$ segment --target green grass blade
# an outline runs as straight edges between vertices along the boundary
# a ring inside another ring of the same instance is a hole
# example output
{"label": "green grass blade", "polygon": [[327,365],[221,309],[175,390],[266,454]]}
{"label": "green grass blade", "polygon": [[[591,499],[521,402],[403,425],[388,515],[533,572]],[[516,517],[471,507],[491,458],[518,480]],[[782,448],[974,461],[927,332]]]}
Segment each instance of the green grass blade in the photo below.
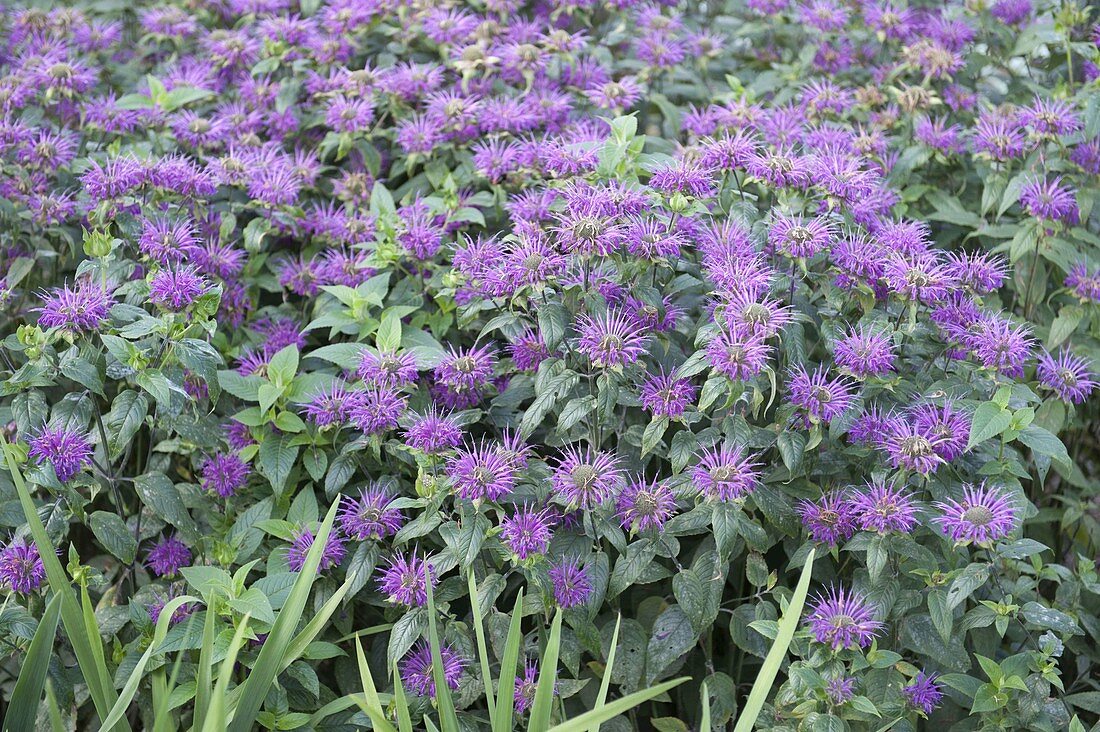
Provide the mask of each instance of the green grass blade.
{"label": "green grass blade", "polygon": [[103,722],[103,726],[109,729],[121,719],[127,710],[136,693],[143,676],[144,670],[155,651],[165,640],[169,629],[171,618],[177,609],[189,602],[197,602],[199,598],[186,595],[171,599],[165,606],[158,617],[152,641],[135,666],[108,716]]}
{"label": "green grass blade", "polygon": [[394,687],[394,705],[396,710],[399,732],[412,732],[413,728],[407,698],[404,691],[398,667],[395,660],[393,667]]}
{"label": "green grass blade", "polygon": [[481,615],[479,598],[473,569],[471,568],[468,574],[469,595],[471,603],[474,622],[474,626],[487,705],[490,719],[495,718],[495,704],[489,659]]}
{"label": "green grass blade", "polygon": [[311,589],[318,576],[318,568],[340,504],[334,501],[324,520],[288,597],[277,617],[247,679],[236,697],[237,702],[229,732],[249,732],[278,673],[288,665],[283,663],[308,600]]}
{"label": "green grass blade", "polygon": [[521,586],[511,618],[498,680],[496,716],[492,718],[492,728],[494,732],[512,732],[514,710],[517,664],[522,649],[523,635],[521,628],[523,601],[523,589]]}
{"label": "green grass blade", "polygon": [[207,713],[201,732],[223,732],[228,728],[227,723],[226,696],[229,683],[232,677],[238,654],[244,640],[251,614],[247,612],[236,630],[220,667],[217,681],[210,699],[210,708]]}
{"label": "green grass blade", "polygon": [[280,673],[307,651],[309,645],[325,628],[328,621],[337,609],[350,588],[350,584],[346,582],[332,594],[332,596],[294,638],[288,646],[280,669]]}
{"label": "green grass blade", "polygon": [[46,687],[46,700],[50,723],[51,732],[67,732],[61,714],[60,708],[53,690],[52,682],[47,680]]}
{"label": "green grass blade", "polygon": [[370,718],[376,732],[398,732],[386,717],[382,709],[382,705],[368,665],[366,661],[360,640],[355,638],[357,659],[361,682],[364,690],[362,702],[356,700],[361,708]]}
{"label": "green grass blade", "polygon": [[193,722],[193,728],[197,730],[203,730],[207,708],[209,708],[213,682],[212,675],[213,654],[215,639],[215,624],[216,614],[211,607],[212,601],[207,597],[206,602],[208,608],[205,617],[203,634],[196,676],[196,692]]}
{"label": "green grass blade", "polygon": [[552,622],[550,635],[540,663],[540,667],[535,695],[530,712],[529,727],[529,732],[545,732],[549,730],[561,639],[562,613],[559,609]]}
{"label": "green grass blade", "polygon": [[19,732],[34,729],[35,720],[44,689],[53,645],[60,617],[61,595],[55,594],[47,605],[33,637],[8,704],[7,712],[4,718],[3,727],[4,732]]}
{"label": "green grass blade", "polygon": [[709,699],[708,687],[705,680],[701,687],[701,702],[702,708],[700,726],[700,732],[709,732],[711,728],[711,707]]}
{"label": "green grass blade", "polygon": [[[605,705],[609,689],[617,648],[617,644],[621,623],[621,614],[618,615],[613,635],[610,650],[608,656],[608,661],[604,671],[600,689],[593,709],[597,709]],[[601,722],[596,722],[589,730],[589,732],[599,732]]]}
{"label": "green grass blade", "polygon": [[594,724],[599,724],[628,711],[633,708],[689,680],[689,676],[683,678],[667,681],[650,688],[636,692],[589,711],[575,718],[553,727],[549,732],[582,732]]}
{"label": "green grass blade", "polygon": [[[82,611],[72,592],[70,581],[58,558],[57,551],[50,540],[40,519],[11,447],[4,435],[0,433],[0,443],[5,455],[5,464],[12,478],[33,540],[39,551],[51,590],[61,597],[61,619],[97,712],[101,719],[107,715],[116,698],[110,675],[106,667],[95,654],[85,625]],[[129,731],[129,726],[124,719],[117,728]],[[95,634],[98,642],[98,629]]]}
{"label": "green grass blade", "polygon": [[735,732],[750,732],[765,702],[784,659],[801,617],[809,586],[815,554],[815,550],[811,549],[806,559],[799,581],[786,611],[778,624],[778,634],[770,648],[735,727]]}
{"label": "green grass blade", "polygon": [[450,688],[446,680],[441,653],[441,645],[437,623],[437,611],[434,600],[434,595],[430,573],[431,569],[425,566],[428,614],[429,641],[433,660],[433,674],[435,683],[436,697],[435,701],[439,712],[442,732],[460,732],[457,716]]}

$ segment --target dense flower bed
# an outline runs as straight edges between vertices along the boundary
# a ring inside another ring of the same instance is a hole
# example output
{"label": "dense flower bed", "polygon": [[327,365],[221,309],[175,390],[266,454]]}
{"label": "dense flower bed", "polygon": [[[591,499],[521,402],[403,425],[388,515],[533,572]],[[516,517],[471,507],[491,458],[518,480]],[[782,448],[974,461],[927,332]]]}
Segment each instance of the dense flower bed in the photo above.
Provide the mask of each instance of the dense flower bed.
{"label": "dense flower bed", "polygon": [[[775,638],[808,557],[813,577],[801,622],[757,725],[774,730],[914,730],[925,716],[956,729],[1086,729],[1100,715],[1100,624],[1097,361],[1100,356],[1100,29],[1086,7],[1040,0],[933,3],[760,0],[696,3],[343,0],[186,0],[140,4],[105,1],[0,11],[0,250],[3,308],[0,410],[11,468],[0,476],[0,625],[8,694],[58,584],[45,576],[54,550],[97,627],[115,690],[134,678],[133,726],[197,724],[211,667],[227,654],[234,687],[283,634],[275,624],[301,571],[316,572],[304,617],[327,617],[316,638],[255,697],[256,721],[269,728],[353,729],[369,721],[347,696],[362,692],[353,635],[382,693],[406,693],[417,729],[446,682],[465,729],[489,720],[484,675],[496,678],[514,612],[524,637],[514,701],[517,721],[531,708],[554,614],[562,615],[553,716],[566,719],[594,706],[604,680],[612,700],[677,675],[691,680],[605,724],[604,729],[723,727],[736,718]],[[68,624],[54,646],[41,718],[87,729],[112,691],[88,680],[83,647]],[[32,538],[34,507],[52,546],[46,551]]]}

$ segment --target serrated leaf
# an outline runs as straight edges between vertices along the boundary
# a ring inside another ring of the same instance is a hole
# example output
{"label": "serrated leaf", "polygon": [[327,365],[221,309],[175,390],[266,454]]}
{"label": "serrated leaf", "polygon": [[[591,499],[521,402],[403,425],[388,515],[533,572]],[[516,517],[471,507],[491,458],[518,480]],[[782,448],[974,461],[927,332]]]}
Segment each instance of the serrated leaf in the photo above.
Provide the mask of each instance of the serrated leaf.
{"label": "serrated leaf", "polygon": [[136,555],[137,543],[132,531],[128,528],[123,520],[116,514],[104,511],[95,511],[89,519],[89,525],[98,542],[112,554],[125,564],[132,564]]}

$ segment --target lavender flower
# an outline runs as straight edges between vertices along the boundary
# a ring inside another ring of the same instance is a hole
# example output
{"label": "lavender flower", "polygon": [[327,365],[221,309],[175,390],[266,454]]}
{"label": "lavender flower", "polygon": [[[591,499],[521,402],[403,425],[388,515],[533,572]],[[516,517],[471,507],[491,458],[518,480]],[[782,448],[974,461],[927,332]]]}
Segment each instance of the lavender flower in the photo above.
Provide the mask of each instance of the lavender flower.
{"label": "lavender flower", "polygon": [[971,419],[969,415],[955,407],[953,402],[947,400],[942,407],[930,404],[920,405],[911,410],[910,417],[916,430],[930,439],[935,453],[946,462],[951,462],[963,454],[968,443],[971,426]]}
{"label": "lavender flower", "polygon": [[622,368],[637,362],[644,352],[647,337],[642,329],[622,310],[609,310],[601,316],[593,317],[587,314],[582,314],[576,324],[579,335],[576,345],[578,351],[587,357],[594,366],[604,368]]}
{"label": "lavender flower", "polygon": [[251,471],[249,465],[233,454],[218,454],[206,460],[201,471],[201,484],[205,490],[216,493],[223,498],[231,497],[239,490],[245,486]]}
{"label": "lavender flower", "polygon": [[370,485],[362,489],[358,499],[342,496],[339,516],[341,529],[344,535],[351,539],[362,541],[369,539],[378,540],[394,535],[403,525],[405,518],[400,509],[391,507],[392,499],[385,489],[377,485]]}
{"label": "lavender flower", "polygon": [[438,453],[457,447],[462,441],[463,430],[453,417],[440,411],[433,405],[422,415],[417,415],[410,426],[406,429],[404,434],[408,445],[428,453]]}
{"label": "lavender flower", "polygon": [[410,353],[389,353],[364,350],[361,355],[356,374],[365,381],[392,388],[398,388],[415,382],[418,375],[417,365],[414,356]]}
{"label": "lavender flower", "polygon": [[1020,203],[1028,214],[1046,222],[1060,221],[1070,225],[1078,224],[1079,212],[1073,190],[1061,185],[1062,177],[1056,177],[1052,179],[1033,179],[1025,183],[1020,193]]}
{"label": "lavender flower", "polygon": [[342,425],[349,419],[352,408],[357,404],[357,399],[341,382],[334,382],[327,389],[323,389],[312,396],[304,408],[306,418],[316,425],[323,428],[335,425]]}
{"label": "lavender flower", "polygon": [[173,312],[180,312],[191,306],[197,298],[207,290],[207,281],[190,266],[183,266],[172,270],[162,270],[153,276],[150,285],[150,300],[153,304]]}
{"label": "lavender flower", "polygon": [[860,529],[884,534],[892,532],[908,533],[917,525],[916,506],[903,489],[881,483],[873,482],[863,488],[855,491],[850,495],[851,509],[856,524]]}
{"label": "lavender flower", "polygon": [[707,449],[702,452],[699,461],[691,470],[692,485],[704,496],[713,501],[725,502],[737,500],[753,492],[760,484],[758,465],[749,458],[739,445],[722,445],[721,447]]}
{"label": "lavender flower", "polygon": [[633,532],[642,532],[648,529],[660,530],[675,511],[676,505],[675,496],[671,488],[659,481],[650,481],[640,478],[624,485],[617,498],[617,515],[623,527]]}
{"label": "lavender flower", "polygon": [[39,309],[40,315],[38,321],[43,328],[58,328],[74,334],[80,334],[96,330],[107,319],[111,301],[110,295],[101,287],[84,280],[72,288],[65,286],[43,295],[43,306]]}
{"label": "lavender flower", "polygon": [[840,706],[853,698],[855,691],[856,679],[852,677],[843,677],[831,679],[827,682],[825,692],[830,703],[835,706]]}
{"label": "lavender flower", "polygon": [[[402,681],[414,693],[423,697],[435,698],[436,690],[432,653],[430,644],[422,638],[405,657],[402,661],[400,670]],[[453,690],[458,688],[459,680],[465,667],[465,662],[453,648],[446,643],[440,643],[440,656],[442,663],[442,671],[446,684]]]}
{"label": "lavender flower", "polygon": [[987,544],[1007,536],[1014,528],[1016,517],[1014,501],[1006,494],[995,488],[988,488],[983,484],[979,486],[963,485],[961,502],[951,498],[933,504],[942,514],[932,519],[957,544],[979,543]]}
{"label": "lavender flower", "polygon": [[552,512],[546,508],[536,511],[525,506],[511,515],[503,518],[500,525],[500,538],[509,551],[522,562],[533,556],[544,554],[548,547],[552,536],[553,518]]}
{"label": "lavender flower", "polygon": [[893,425],[893,431],[886,437],[884,446],[894,467],[912,470],[922,475],[927,475],[933,472],[945,461],[936,451],[936,445],[932,437],[909,422],[899,419]]}
{"label": "lavender flower", "polygon": [[799,365],[790,372],[789,388],[792,403],[806,411],[811,419],[827,423],[843,414],[851,405],[854,399],[852,383],[842,377],[829,380],[826,367],[820,366],[812,373],[807,372],[803,366]]}
{"label": "lavender flower", "polygon": [[835,651],[845,649],[868,646],[884,628],[883,624],[875,619],[875,607],[856,591],[833,587],[825,594],[819,595],[811,607],[808,617],[810,630],[818,642],[828,645]]}
{"label": "lavender flower", "polygon": [[407,397],[388,387],[371,384],[365,391],[358,393],[349,410],[349,419],[358,429],[368,435],[380,433],[397,427],[401,416],[407,407]]}
{"label": "lavender flower", "polygon": [[666,374],[662,372],[648,378],[642,383],[640,395],[643,407],[656,417],[667,417],[671,419],[677,419],[682,417],[688,405],[695,401],[696,389],[688,379],[680,378],[672,374]]}
{"label": "lavender flower", "polygon": [[1095,378],[1089,367],[1089,363],[1085,358],[1074,356],[1067,346],[1061,350],[1056,357],[1044,349],[1038,358],[1037,375],[1040,385],[1052,391],[1064,402],[1076,404],[1084,403],[1100,383]]}
{"label": "lavender flower", "polygon": [[496,359],[492,346],[487,345],[479,348],[461,349],[450,348],[446,357],[435,369],[435,377],[439,383],[458,393],[477,390],[489,381],[492,376]]}
{"label": "lavender flower", "polygon": [[[378,582],[380,589],[389,603],[412,608],[425,606],[427,602],[428,557],[421,558],[414,552],[405,556],[398,554],[394,555]],[[434,573],[430,574],[433,589],[438,583],[438,576]]]}
{"label": "lavender flower", "polygon": [[45,576],[45,569],[36,545],[31,541],[24,539],[16,539],[0,550],[0,584],[6,585],[14,592],[21,594],[28,594],[40,586]]}
{"label": "lavender flower", "polygon": [[468,500],[484,500],[495,501],[513,490],[518,479],[517,471],[512,463],[497,446],[489,443],[482,444],[458,450],[454,456],[448,460],[446,469],[457,495]]}
{"label": "lavender flower", "polygon": [[870,376],[882,376],[894,370],[895,355],[892,348],[891,337],[883,333],[875,333],[861,327],[857,330],[853,330],[836,344],[834,354],[837,364],[858,378]]}
{"label": "lavender flower", "polygon": [[528,659],[524,665],[524,671],[522,676],[517,678],[514,693],[514,707],[516,712],[521,714],[528,710],[532,704],[537,690],[538,664]]}
{"label": "lavender flower", "polygon": [[45,426],[38,435],[27,440],[30,447],[28,456],[40,465],[49,462],[53,467],[59,481],[66,482],[92,463],[92,446],[85,435],[62,428]]}
{"label": "lavender flower", "polygon": [[902,691],[908,703],[928,716],[942,702],[943,694],[936,680],[937,674],[927,674],[921,670],[912,682],[904,687]]}
{"label": "lavender flower", "polygon": [[175,536],[168,536],[159,541],[149,552],[146,561],[146,566],[152,570],[154,574],[160,577],[173,577],[181,567],[189,566],[192,561],[192,555],[190,549],[179,539]]}
{"label": "lavender flower", "polygon": [[856,518],[852,504],[843,492],[834,490],[823,494],[818,501],[803,501],[799,503],[798,510],[803,524],[813,541],[834,545],[852,536],[856,530]]}
{"label": "lavender flower", "polygon": [[586,566],[577,558],[562,560],[552,565],[548,572],[552,584],[555,603],[564,610],[584,604],[591,594],[592,590]]}
{"label": "lavender flower", "polygon": [[552,485],[555,493],[567,506],[591,509],[608,501],[621,486],[624,480],[618,458],[613,455],[588,448],[582,449],[570,445],[565,448],[551,476]]}
{"label": "lavender flower", "polygon": [[[295,532],[293,541],[287,552],[287,564],[290,570],[296,572],[301,572],[304,568],[307,556],[315,541],[315,535],[307,527]],[[330,532],[322,552],[318,569],[318,573],[336,566],[341,562],[346,553],[344,541],[336,530]]]}
{"label": "lavender flower", "polygon": [[730,331],[720,329],[717,335],[708,342],[706,349],[708,361],[714,369],[734,381],[746,381],[761,373],[767,364],[771,349],[764,341],[764,336],[745,329],[735,329]]}

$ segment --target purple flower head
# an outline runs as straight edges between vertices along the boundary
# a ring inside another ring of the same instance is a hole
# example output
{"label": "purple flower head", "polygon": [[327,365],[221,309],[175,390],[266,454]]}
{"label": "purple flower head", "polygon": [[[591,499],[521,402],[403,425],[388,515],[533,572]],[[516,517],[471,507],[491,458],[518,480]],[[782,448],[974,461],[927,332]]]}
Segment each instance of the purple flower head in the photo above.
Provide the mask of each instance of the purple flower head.
{"label": "purple flower head", "polygon": [[201,484],[204,490],[216,493],[223,498],[232,496],[247,484],[248,478],[251,473],[251,467],[234,454],[219,454],[207,459],[201,470]]}
{"label": "purple flower head", "polygon": [[334,381],[329,387],[322,389],[311,397],[304,407],[306,418],[314,424],[322,428],[334,425],[341,425],[349,419],[351,410],[356,402],[356,395],[349,391],[342,383]]}
{"label": "purple flower head", "polygon": [[848,436],[854,443],[868,445],[882,448],[885,444],[886,438],[894,429],[900,418],[890,411],[885,412],[877,405],[873,405],[857,418],[849,429]]}
{"label": "purple flower head", "polygon": [[699,461],[691,470],[692,485],[706,498],[713,501],[725,502],[737,500],[753,492],[760,484],[759,464],[755,464],[740,446],[727,444],[717,448],[706,449],[701,453]]}
{"label": "purple flower head", "polygon": [[1017,122],[1013,120],[987,114],[983,114],[976,122],[972,145],[976,153],[983,154],[997,161],[1007,161],[1022,156],[1026,147],[1026,141]]}
{"label": "purple flower head", "polygon": [[[420,558],[414,551],[406,556],[398,554],[393,556],[378,582],[381,591],[391,604],[413,607],[424,607],[427,602],[427,587],[426,582],[429,557]],[[433,589],[438,583],[438,575],[432,572],[431,579]]]}
{"label": "purple flower head", "polygon": [[83,279],[73,287],[64,286],[42,295],[43,306],[37,310],[40,314],[38,324],[45,328],[58,328],[74,334],[79,334],[96,330],[107,319],[111,303],[111,296],[100,286]]}
{"label": "purple flower head", "polygon": [[397,427],[400,418],[406,409],[408,400],[406,396],[390,388],[372,384],[364,392],[357,392],[349,411],[350,421],[360,430],[368,435],[380,433]]}
{"label": "purple flower head", "polygon": [[372,382],[382,386],[398,388],[415,382],[419,373],[414,355],[408,352],[393,353],[365,350],[361,354],[356,373],[358,377],[367,382]]}
{"label": "purple flower head", "polygon": [[692,164],[681,162],[675,164],[661,167],[653,172],[648,184],[653,188],[667,194],[680,193],[700,198],[707,198],[714,195],[712,173],[710,169]]}
{"label": "purple flower head", "polygon": [[463,429],[452,416],[439,411],[433,404],[423,415],[416,415],[404,434],[407,444],[416,449],[429,453],[443,452],[455,448],[462,442]]}
{"label": "purple flower head", "polygon": [[1091,372],[1089,362],[1083,357],[1074,356],[1067,346],[1055,356],[1044,350],[1040,354],[1037,367],[1037,377],[1041,386],[1052,391],[1064,402],[1076,404],[1084,403],[1100,383],[1095,379],[1095,375]]}
{"label": "purple flower head", "polygon": [[881,483],[873,482],[862,488],[856,490],[850,495],[851,509],[856,524],[860,529],[884,534],[892,532],[907,533],[917,524],[916,505],[903,489]]}
{"label": "purple flower head", "polygon": [[921,670],[913,680],[913,681],[902,689],[908,703],[928,716],[942,702],[943,694],[936,680],[937,674],[927,674]]}
{"label": "purple flower head", "polygon": [[146,566],[152,570],[157,577],[172,577],[183,567],[191,565],[192,559],[192,553],[185,543],[175,536],[163,537],[149,552],[146,561]]}
{"label": "purple flower head", "polygon": [[829,380],[826,366],[820,366],[812,373],[806,371],[800,364],[789,373],[789,387],[792,404],[806,411],[810,418],[827,423],[843,414],[852,404],[854,397],[854,384],[843,377]]}
{"label": "purple flower head", "polygon": [[[402,660],[400,670],[402,682],[414,693],[423,697],[435,698],[436,689],[433,658],[430,644],[422,638]],[[454,690],[458,688],[460,678],[465,667],[465,662],[454,649],[446,643],[440,643],[440,652],[443,676],[448,687]]]}
{"label": "purple flower head", "polygon": [[1082,302],[1100,302],[1100,268],[1092,272],[1087,262],[1078,262],[1071,267],[1064,281],[1065,286],[1071,290]]}
{"label": "purple flower head", "polygon": [[798,509],[802,522],[813,541],[834,545],[852,536],[856,530],[856,518],[852,502],[843,491],[834,490],[824,494],[816,501],[800,501]]}
{"label": "purple flower head", "polygon": [[968,442],[972,420],[968,414],[956,408],[950,400],[941,407],[931,404],[920,405],[911,410],[910,418],[917,430],[931,439],[934,452],[945,462],[950,462],[962,455]]}
{"label": "purple flower head", "polygon": [[457,393],[469,391],[475,392],[487,383],[492,377],[496,358],[493,347],[489,344],[484,346],[465,349],[451,347],[447,355],[434,371],[437,382]]}
{"label": "purple flower head", "polygon": [[0,551],[0,584],[6,585],[14,592],[21,594],[28,594],[40,586],[45,576],[45,569],[36,545],[28,539],[15,539]]}
{"label": "purple flower head", "polygon": [[928,250],[907,254],[896,252],[886,260],[883,277],[890,291],[908,300],[920,301],[926,304],[934,304],[942,300],[948,295],[950,282],[949,269],[942,263],[939,250]]}
{"label": "purple flower head", "polygon": [[758,336],[762,338],[770,338],[776,335],[794,319],[791,307],[773,298],[753,292],[753,288],[746,288],[723,294],[720,304],[716,305],[716,319],[720,316],[728,329]]}
{"label": "purple flower head", "polygon": [[991,14],[1007,25],[1019,25],[1028,19],[1032,12],[1032,7],[1031,0],[997,0],[990,10]]}
{"label": "purple flower head", "polygon": [[163,265],[182,260],[200,244],[192,222],[187,219],[171,219],[163,217],[154,217],[142,220],[142,231],[138,241],[139,250],[145,255]]}
{"label": "purple flower head", "polygon": [[1015,528],[1016,510],[1013,499],[999,489],[982,486],[963,485],[962,500],[958,501],[950,498],[933,504],[942,514],[932,519],[955,542],[961,544],[975,543],[987,544],[1007,536]]}
{"label": "purple flower head", "polygon": [[875,333],[861,326],[858,330],[854,329],[836,344],[834,354],[837,365],[859,378],[870,376],[883,376],[894,370],[895,357],[891,336],[885,333]]}
{"label": "purple flower head", "polygon": [[636,362],[644,354],[648,336],[635,320],[623,310],[608,310],[601,316],[594,317],[584,313],[578,319],[576,325],[579,335],[576,344],[577,350],[588,358],[594,366],[602,368],[623,368]]}
{"label": "purple flower head", "polygon": [[1067,186],[1061,185],[1062,177],[1055,177],[1050,179],[1035,178],[1025,183],[1020,193],[1020,203],[1028,214],[1046,222],[1060,221],[1073,226],[1079,222],[1079,212],[1074,191]]}
{"label": "purple flower head", "polygon": [[893,467],[911,470],[925,476],[935,471],[945,461],[937,452],[934,438],[908,421],[899,419],[893,423],[893,430],[885,437],[884,446]]}
{"label": "purple flower head", "polygon": [[952,277],[978,294],[987,294],[998,290],[1003,284],[1006,278],[1008,267],[1007,262],[1001,257],[997,255],[990,255],[983,252],[952,252],[947,254]]}
{"label": "purple flower head", "polygon": [[1036,135],[1043,137],[1053,137],[1070,134],[1082,128],[1081,116],[1074,110],[1071,102],[1064,100],[1047,100],[1036,96],[1032,105],[1024,107],[1020,111],[1018,122],[1024,126],[1030,127]]}
{"label": "purple flower head", "polygon": [[364,541],[369,539],[378,540],[394,535],[403,525],[405,518],[400,509],[390,507],[393,501],[389,494],[382,486],[371,485],[362,489],[358,500],[346,495],[342,497],[339,515],[341,530],[348,538],[359,541]]}
{"label": "purple flower head", "polygon": [[537,689],[538,664],[528,659],[524,665],[524,672],[522,676],[517,678],[514,694],[514,706],[516,713],[522,714],[532,705]]}
{"label": "purple flower head", "polygon": [[[166,595],[156,594],[154,600],[150,605],[146,607],[151,621],[155,624],[159,621],[161,615],[168,603],[180,596],[180,592],[178,588],[173,585]],[[195,611],[196,607],[195,603],[184,603],[174,611],[169,621],[170,625],[178,623],[189,616]]]}
{"label": "purple flower head", "polygon": [[616,499],[617,509],[616,514],[624,528],[634,532],[642,532],[648,529],[660,530],[668,519],[674,514],[676,507],[674,491],[661,481],[650,481],[640,478],[624,484]]}
{"label": "purple flower head", "polygon": [[772,348],[765,343],[763,334],[752,332],[744,328],[736,328],[732,330],[720,329],[715,337],[708,342],[706,349],[708,361],[715,370],[734,381],[747,381],[762,372],[767,363]]}
{"label": "purple flower head", "polygon": [[855,693],[856,679],[852,677],[833,678],[827,682],[825,692],[830,703],[835,706],[841,705],[852,699]]}
{"label": "purple flower head", "polygon": [[817,641],[837,650],[868,646],[883,629],[884,625],[875,619],[876,607],[856,591],[833,587],[825,594],[819,595],[811,607],[808,619],[810,629]]}
{"label": "purple flower head", "polygon": [[1024,364],[1030,358],[1033,342],[1028,325],[1014,326],[1013,322],[1001,316],[992,314],[983,314],[969,329],[964,343],[985,368],[996,370],[1006,375],[1016,377],[1021,376]]}
{"label": "purple flower head", "polygon": [[205,279],[192,267],[188,265],[179,267],[173,270],[162,270],[153,276],[150,285],[149,299],[153,304],[173,312],[180,312],[190,307],[199,296],[206,292],[208,285]]}
{"label": "purple flower head", "polygon": [[[295,532],[293,541],[287,552],[287,563],[290,570],[296,572],[301,572],[305,565],[307,556],[315,541],[315,536],[311,530],[304,528]],[[326,544],[322,550],[321,558],[318,568],[318,573],[336,566],[341,562],[346,553],[344,541],[337,531],[333,530],[329,534]]]}
{"label": "purple flower head", "polygon": [[564,449],[551,477],[554,492],[560,501],[564,502],[567,506],[591,509],[606,502],[614,495],[624,482],[624,478],[618,458],[614,455],[589,448],[580,449],[572,444]]}
{"label": "purple flower head", "polygon": [[500,526],[500,538],[505,547],[521,561],[527,560],[531,556],[544,554],[549,546],[554,523],[554,513],[548,508],[536,511],[526,506],[512,515],[502,518]]}
{"label": "purple flower head", "polygon": [[834,233],[830,223],[825,217],[817,217],[806,219],[801,215],[788,216],[780,214],[776,218],[771,227],[768,238],[769,244],[775,251],[787,256],[797,258],[809,258],[829,247],[834,237]]}
{"label": "purple flower head", "polygon": [[45,426],[35,437],[28,438],[30,448],[28,456],[40,465],[48,461],[53,467],[58,479],[65,483],[86,467],[92,463],[92,446],[85,435],[62,428]]}
{"label": "purple flower head", "polygon": [[584,604],[591,594],[592,590],[587,568],[583,562],[576,558],[565,558],[556,563],[552,564],[548,572],[552,584],[554,599],[560,608],[567,609]]}
{"label": "purple flower head", "polygon": [[481,444],[459,449],[447,462],[447,475],[451,480],[456,495],[471,501],[487,500],[494,501],[511,492],[519,478],[515,465],[499,445],[483,442]]}
{"label": "purple flower head", "polygon": [[674,374],[667,374],[663,372],[649,377],[642,383],[640,395],[643,407],[655,417],[667,417],[671,419],[677,419],[682,417],[688,406],[693,403],[696,397],[696,389],[689,379],[681,378]]}
{"label": "purple flower head", "polygon": [[508,346],[508,351],[516,368],[523,371],[536,371],[541,363],[552,355],[549,349],[545,344],[541,335],[528,329],[513,343]]}

